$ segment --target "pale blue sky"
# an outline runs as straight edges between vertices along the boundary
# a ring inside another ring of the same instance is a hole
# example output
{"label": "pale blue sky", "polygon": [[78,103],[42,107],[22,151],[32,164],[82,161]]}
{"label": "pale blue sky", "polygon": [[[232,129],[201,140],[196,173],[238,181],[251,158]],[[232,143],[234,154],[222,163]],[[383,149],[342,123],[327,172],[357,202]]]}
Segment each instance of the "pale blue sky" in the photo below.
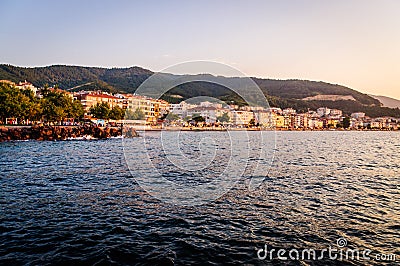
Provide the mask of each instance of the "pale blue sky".
{"label": "pale blue sky", "polygon": [[191,60],[210,60],[228,64],[250,76],[285,79],[292,78],[318,80],[345,85],[363,92],[400,98],[400,1],[336,1],[200,1],[67,1],[15,0],[7,1],[1,0],[0,5],[0,62],[23,66],[41,66],[55,64],[116,67],[139,66],[155,71],[159,71],[171,65]]}

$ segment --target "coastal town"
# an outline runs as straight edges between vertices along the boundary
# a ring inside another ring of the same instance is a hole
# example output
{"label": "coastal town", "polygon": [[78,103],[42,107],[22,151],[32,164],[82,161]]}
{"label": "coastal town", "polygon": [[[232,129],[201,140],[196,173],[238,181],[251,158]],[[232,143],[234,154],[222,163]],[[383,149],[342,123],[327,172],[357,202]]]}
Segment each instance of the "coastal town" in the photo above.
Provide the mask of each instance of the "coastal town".
{"label": "coastal town", "polygon": [[[93,90],[72,91],[62,90],[56,87],[48,87],[47,91],[54,91],[69,98],[74,102],[79,102],[84,110],[82,119],[101,126],[112,125],[123,123],[139,129],[173,129],[177,128],[213,130],[226,129],[290,130],[398,130],[400,126],[400,118],[382,117],[372,118],[361,112],[345,114],[340,110],[323,107],[305,112],[298,112],[292,108],[282,109],[278,107],[272,107],[266,108],[254,106],[241,106],[233,104],[227,104],[221,101],[206,100],[201,102],[180,101],[179,103],[170,103],[161,99],[153,99],[148,97],[132,94],[114,93],[116,94]],[[32,83],[25,81],[17,83],[1,79],[0,83],[6,84],[22,91],[30,91],[37,98],[43,97],[43,88],[37,88]],[[7,117],[1,122],[10,125],[28,125],[46,122],[41,119],[37,121],[15,117]],[[120,110],[121,115],[115,117],[105,116],[100,112],[95,111],[101,107],[108,108],[108,110]],[[62,121],[52,122],[52,125],[67,125],[77,123],[76,119],[65,117]]]}

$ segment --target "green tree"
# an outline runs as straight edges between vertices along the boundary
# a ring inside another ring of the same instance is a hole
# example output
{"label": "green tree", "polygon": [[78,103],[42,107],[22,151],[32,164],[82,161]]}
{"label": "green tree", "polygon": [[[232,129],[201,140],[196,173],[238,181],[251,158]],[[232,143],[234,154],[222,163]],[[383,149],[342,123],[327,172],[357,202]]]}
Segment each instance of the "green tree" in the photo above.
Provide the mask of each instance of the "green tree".
{"label": "green tree", "polygon": [[111,111],[109,106],[108,103],[104,102],[100,103],[98,103],[90,108],[89,110],[91,115],[96,118],[103,119],[108,119]]}
{"label": "green tree", "polygon": [[145,115],[145,114],[141,109],[137,108],[134,112],[132,109],[127,109],[125,116],[125,119],[130,120],[144,120],[146,118]]}
{"label": "green tree", "polygon": [[0,116],[3,121],[7,118],[13,117],[21,119],[27,119],[34,121],[44,119],[51,122],[61,121],[65,118],[79,118],[83,117],[84,112],[82,104],[78,101],[75,101],[64,93],[46,88],[42,90],[43,99],[37,99],[31,90],[21,90],[6,83],[0,83]]}
{"label": "green tree", "polygon": [[35,120],[39,119],[42,111],[37,99],[34,96],[32,92],[28,90],[21,90],[9,84],[5,83],[0,83],[0,117],[3,122],[5,122],[7,118],[13,118]]}
{"label": "green tree", "polygon": [[225,122],[229,122],[230,120],[230,118],[227,112],[226,112],[224,113],[223,114],[223,115],[217,117],[217,121],[224,123]]}
{"label": "green tree", "polygon": [[345,128],[346,129],[350,127],[351,122],[350,117],[345,117],[343,120],[343,128]]}
{"label": "green tree", "polygon": [[53,90],[47,90],[42,91],[43,98],[41,104],[43,108],[43,116],[47,122],[48,121],[54,122],[63,120],[66,118],[81,118],[83,115],[83,108],[80,102],[74,100],[70,97],[65,94],[65,93]]}
{"label": "green tree", "polygon": [[51,122],[62,121],[67,115],[64,111],[64,109],[59,105],[58,105],[56,100],[51,98],[44,98],[42,102],[43,112],[43,116],[46,121]]}
{"label": "green tree", "polygon": [[124,118],[125,113],[123,109],[118,106],[114,106],[110,111],[109,116],[110,119],[116,120],[120,120]]}
{"label": "green tree", "polygon": [[168,113],[165,118],[166,119],[168,119],[170,121],[175,121],[180,119],[179,115],[178,115],[174,113]]}
{"label": "green tree", "polygon": [[84,117],[84,110],[83,106],[79,100],[74,100],[72,103],[71,109],[70,110],[69,115],[71,118],[80,119]]}
{"label": "green tree", "polygon": [[205,118],[200,115],[196,114],[194,114],[192,118],[193,121],[197,123],[201,122],[205,122],[206,121]]}
{"label": "green tree", "polygon": [[253,127],[251,126],[256,126],[256,123],[254,118],[250,120],[248,124],[248,126]]}

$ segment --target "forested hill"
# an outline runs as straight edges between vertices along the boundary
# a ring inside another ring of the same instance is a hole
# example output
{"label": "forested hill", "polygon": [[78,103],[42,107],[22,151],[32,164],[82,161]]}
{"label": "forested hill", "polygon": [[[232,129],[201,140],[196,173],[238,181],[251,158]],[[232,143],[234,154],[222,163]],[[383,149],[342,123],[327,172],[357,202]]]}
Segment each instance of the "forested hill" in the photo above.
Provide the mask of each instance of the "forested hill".
{"label": "forested hill", "polygon": [[[376,99],[368,95],[340,85],[304,80],[279,80],[252,78],[258,85],[266,96],[271,106],[275,106],[283,108],[292,107],[300,111],[317,108],[323,106],[340,109],[346,114],[359,111],[364,112],[371,117],[384,116],[400,117],[400,110],[381,107],[381,103]],[[74,66],[56,65],[45,67],[28,68],[2,64],[0,68],[0,79],[6,79],[16,82],[27,80],[39,88],[47,84],[52,86],[57,84],[61,89],[69,89],[80,86],[77,90],[92,90],[96,89],[113,92],[134,92],[140,84],[153,74],[152,71],[138,67],[122,68],[107,68]],[[178,86],[169,92],[164,98],[172,102],[197,96],[210,96],[229,101],[233,100],[241,104],[241,99],[226,88],[209,82],[193,82]],[[240,82],[240,78],[217,77],[209,75],[216,82],[229,79],[228,83]],[[166,75],[164,77],[174,79],[180,76]],[[183,98],[174,98],[170,95],[181,95]],[[336,96],[335,100],[328,99],[331,95]]]}
{"label": "forested hill", "polygon": [[[27,68],[1,64],[0,67],[0,79],[5,79],[17,82],[26,80],[32,83],[37,87],[41,87],[47,84],[51,86],[57,85],[62,89],[69,89],[83,84],[92,83],[87,86],[91,89],[98,89],[108,91],[128,91],[136,89],[140,84],[150,76],[153,72],[139,67],[121,68],[110,68],[90,67],[74,66],[56,65],[44,67]],[[81,87],[78,89],[86,89]]]}

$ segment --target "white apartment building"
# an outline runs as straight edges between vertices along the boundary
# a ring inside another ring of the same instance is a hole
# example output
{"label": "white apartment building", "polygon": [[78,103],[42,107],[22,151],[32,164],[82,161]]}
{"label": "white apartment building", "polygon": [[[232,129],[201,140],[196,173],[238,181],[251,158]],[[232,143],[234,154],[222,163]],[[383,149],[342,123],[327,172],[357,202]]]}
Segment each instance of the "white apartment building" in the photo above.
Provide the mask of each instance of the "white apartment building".
{"label": "white apartment building", "polygon": [[309,128],[309,124],[308,119],[309,121],[309,116],[306,114],[299,114],[295,116],[294,127],[297,128]]}
{"label": "white apartment building", "polygon": [[254,119],[254,113],[250,111],[245,111],[241,110],[239,111],[232,111],[232,120],[233,124],[238,125],[248,125],[251,120]]}
{"label": "white apartment building", "polygon": [[275,113],[266,111],[256,111],[255,110],[254,115],[255,122],[266,128],[275,128],[276,126],[276,120],[277,120],[276,116],[277,116]]}
{"label": "white apartment building", "polygon": [[28,82],[26,80],[23,82],[19,82],[19,83],[15,85],[15,87],[20,89],[23,90],[31,90],[34,94],[36,97],[37,91],[38,90],[35,86],[34,87],[32,83]]}
{"label": "white apartment building", "polygon": [[330,111],[330,115],[329,113],[330,117],[332,117],[339,118],[343,116],[343,114],[342,110],[335,109],[331,109]]}
{"label": "white apartment building", "polygon": [[280,108],[275,107],[271,107],[267,109],[266,110],[266,111],[275,113],[276,114],[282,115],[283,113],[282,109]]}
{"label": "white apartment building", "polygon": [[187,113],[188,109],[190,109],[196,107],[196,105],[194,105],[187,103],[184,101],[183,101],[178,104],[170,104],[170,112],[175,114],[178,115],[183,118],[189,115]]}
{"label": "white apartment building", "polygon": [[282,111],[283,115],[296,115],[297,111],[295,109],[291,108],[287,108],[283,110]]}
{"label": "white apartment building", "polygon": [[199,105],[199,106],[204,107],[211,107],[218,108],[222,108],[222,104],[220,103],[214,103],[207,101],[203,102],[202,101]]}
{"label": "white apartment building", "polygon": [[357,113],[353,113],[352,112],[351,117],[357,119],[361,119],[365,118],[365,113],[361,112],[355,112]]}
{"label": "white apartment building", "polygon": [[326,107],[322,107],[317,109],[317,114],[321,117],[330,115],[331,111],[332,110]]}
{"label": "white apartment building", "polygon": [[230,110],[228,109],[218,108],[210,106],[211,107],[198,106],[193,108],[187,110],[187,116],[191,116],[192,117],[197,115],[201,116],[206,119],[205,120],[206,123],[216,123],[218,117],[223,115],[226,112],[232,121],[232,115]]}

